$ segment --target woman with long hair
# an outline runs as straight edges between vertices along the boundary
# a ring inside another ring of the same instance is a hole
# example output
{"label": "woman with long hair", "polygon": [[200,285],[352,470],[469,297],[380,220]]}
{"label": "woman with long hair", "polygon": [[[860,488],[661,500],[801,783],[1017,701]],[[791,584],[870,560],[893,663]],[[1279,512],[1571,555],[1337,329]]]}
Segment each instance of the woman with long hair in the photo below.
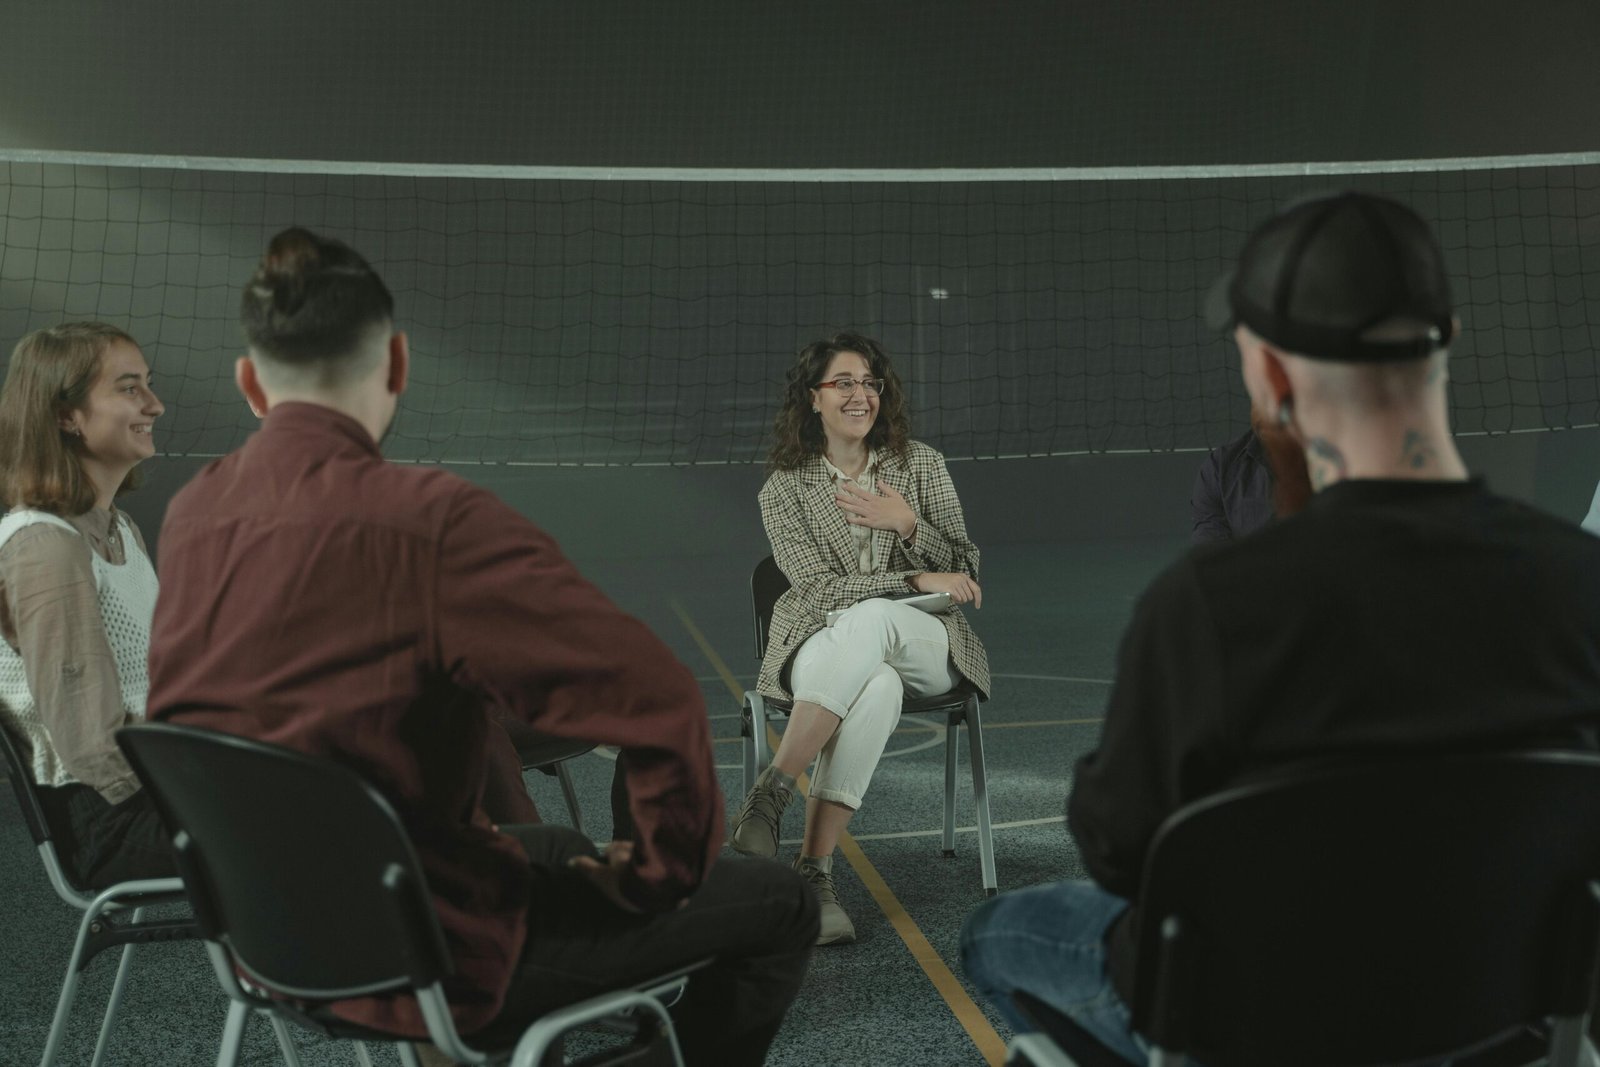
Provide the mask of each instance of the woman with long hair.
{"label": "woman with long hair", "polygon": [[170,876],[174,871],[169,845],[153,806],[113,740],[116,729],[143,716],[148,685],[146,662],[158,581],[139,530],[113,503],[115,496],[138,483],[137,465],[154,453],[153,425],[165,409],[151,388],[149,368],[137,343],[123,330],[101,323],[79,322],[36,331],[17,343],[0,390],[0,494],[7,509],[0,526],[0,724],[20,742],[65,862],[79,882],[98,889],[128,879]]}
{"label": "woman with long hair", "polygon": [[[795,867],[811,884],[822,908],[819,945],[854,940],[853,924],[838,903],[831,872],[832,855],[899,720],[903,697],[941,694],[965,682],[987,697],[990,683],[986,652],[957,605],[981,606],[977,550],[967,536],[962,509],[940,453],[911,438],[903,388],[881,346],[864,336],[845,333],[805,346],[789,373],[759,506],[775,560],[792,585],[775,606],[757,689],[764,695],[794,700],[779,748],[736,814],[730,842],[741,853],[771,857],[777,854],[781,819],[799,773],[815,759],[804,836]],[[888,598],[895,594],[947,592],[953,605],[933,614]]]}

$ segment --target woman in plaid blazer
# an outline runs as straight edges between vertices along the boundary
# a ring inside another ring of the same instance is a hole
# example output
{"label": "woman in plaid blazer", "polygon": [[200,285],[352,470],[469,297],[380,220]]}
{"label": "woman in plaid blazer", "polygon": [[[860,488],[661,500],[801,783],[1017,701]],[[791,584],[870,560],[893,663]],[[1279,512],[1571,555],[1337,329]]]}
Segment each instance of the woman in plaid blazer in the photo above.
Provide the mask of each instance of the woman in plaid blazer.
{"label": "woman in plaid blazer", "polygon": [[[903,697],[939,694],[967,682],[987,698],[990,680],[985,650],[958,606],[933,615],[883,597],[891,593],[946,592],[955,604],[981,605],[977,549],[967,537],[962,509],[941,455],[910,436],[901,383],[880,347],[869,338],[847,333],[804,347],[789,374],[766,481],[759,497],[763,521],[777,563],[793,587],[776,602],[757,690],[795,701],[782,742],[736,816],[730,842],[741,853],[775,857],[783,810],[791,798],[795,777],[816,758],[801,852],[794,865],[817,891],[823,913],[819,945],[854,940],[853,926],[837,902],[831,876],[832,851],[861,798],[900,714]],[[827,613],[843,609],[833,626],[826,625]]]}

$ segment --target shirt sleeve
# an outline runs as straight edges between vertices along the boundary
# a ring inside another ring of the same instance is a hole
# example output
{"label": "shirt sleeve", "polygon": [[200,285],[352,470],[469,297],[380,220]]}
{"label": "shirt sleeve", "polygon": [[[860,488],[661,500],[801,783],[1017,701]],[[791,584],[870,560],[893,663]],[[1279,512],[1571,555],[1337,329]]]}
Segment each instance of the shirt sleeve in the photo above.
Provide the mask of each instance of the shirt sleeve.
{"label": "shirt sleeve", "polygon": [[1145,856],[1157,830],[1181,805],[1195,799],[1197,784],[1218,781],[1216,725],[1221,721],[1223,664],[1217,630],[1186,559],[1162,575],[1141,598],[1119,650],[1117,673],[1098,750],[1078,761],[1066,815],[1088,873],[1107,891],[1130,900],[1137,897]]}
{"label": "shirt sleeve", "polygon": [[437,581],[436,637],[441,663],[455,683],[483,695],[504,715],[534,724],[543,732],[619,746],[636,830],[633,864],[620,887],[628,900],[646,911],[666,910],[694,890],[707,874],[723,840],[723,802],[715,777],[708,718],[699,684],[647,626],[619,609],[569,562],[551,538],[491,494],[469,486],[459,497],[443,532]]}
{"label": "shirt sleeve", "polygon": [[14,636],[35,705],[57,755],[72,777],[97,790],[108,802],[117,803],[138,792],[139,782],[114,742],[114,732],[127,722],[115,661],[105,631],[88,546],[82,536],[53,525],[37,524],[16,532],[0,552],[0,582],[4,583],[8,638]]}
{"label": "shirt sleeve", "polygon": [[1199,469],[1191,496],[1192,524],[1191,541],[1194,545],[1230,541],[1233,536],[1222,498],[1220,461],[1218,451],[1209,454]]}
{"label": "shirt sleeve", "polygon": [[968,536],[962,507],[942,455],[933,452],[930,466],[920,484],[921,497],[917,531],[912,545],[900,544],[912,562],[927,571],[966,574],[976,581],[979,577],[979,551]]}

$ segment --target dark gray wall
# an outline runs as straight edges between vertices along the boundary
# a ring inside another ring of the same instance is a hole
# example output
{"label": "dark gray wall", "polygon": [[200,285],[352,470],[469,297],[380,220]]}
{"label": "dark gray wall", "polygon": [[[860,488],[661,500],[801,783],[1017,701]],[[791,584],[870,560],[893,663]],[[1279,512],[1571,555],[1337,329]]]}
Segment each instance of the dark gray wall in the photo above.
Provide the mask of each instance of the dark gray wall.
{"label": "dark gray wall", "polygon": [[4,11],[5,64],[0,64],[0,147],[281,158],[620,166],[881,167],[1145,164],[1440,157],[1595,149],[1600,6],[1590,0],[1210,0],[938,0],[783,4],[745,0],[553,3],[542,0],[373,0],[112,4],[97,0],[13,0]]}

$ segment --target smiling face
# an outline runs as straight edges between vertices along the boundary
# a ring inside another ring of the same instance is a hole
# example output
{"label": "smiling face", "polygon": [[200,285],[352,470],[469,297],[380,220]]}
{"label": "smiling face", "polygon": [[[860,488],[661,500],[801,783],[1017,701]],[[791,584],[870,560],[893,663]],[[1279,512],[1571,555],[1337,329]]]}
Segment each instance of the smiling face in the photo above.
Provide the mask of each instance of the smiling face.
{"label": "smiling face", "polygon": [[[858,385],[847,398],[843,390],[833,387],[812,388],[811,393],[813,405],[818,409],[830,450],[836,445],[853,445],[865,438],[877,419],[881,398],[865,388]],[[826,382],[848,379],[860,380],[872,377],[869,361],[864,355],[853,351],[840,351],[832,357],[820,380]]]}
{"label": "smiling face", "polygon": [[61,427],[79,440],[78,453],[86,468],[98,467],[118,485],[128,469],[154,454],[153,424],[165,408],[150,388],[150,370],[138,346],[121,339],[112,341],[101,355],[98,372],[82,407],[63,414]]}

